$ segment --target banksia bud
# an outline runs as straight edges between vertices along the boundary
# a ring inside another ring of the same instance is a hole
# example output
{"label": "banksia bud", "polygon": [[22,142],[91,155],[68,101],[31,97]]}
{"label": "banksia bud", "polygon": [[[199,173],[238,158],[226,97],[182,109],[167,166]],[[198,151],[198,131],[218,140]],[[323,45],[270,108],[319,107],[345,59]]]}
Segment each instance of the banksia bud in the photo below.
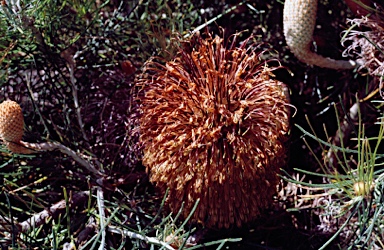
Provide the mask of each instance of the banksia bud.
{"label": "banksia bud", "polygon": [[8,149],[9,150],[14,153],[25,154],[29,154],[34,152],[28,149],[21,140],[23,135],[24,129],[24,119],[23,115],[22,110],[19,104],[15,102],[10,100],[6,100],[0,104],[0,138]]}
{"label": "banksia bud", "polygon": [[5,141],[14,142],[18,142],[22,139],[24,128],[24,121],[23,114],[21,108],[18,103],[10,100],[7,100],[0,104],[0,137]]}
{"label": "banksia bud", "polygon": [[141,140],[144,146],[143,164],[148,168],[151,180],[164,192],[169,189],[167,203],[172,211],[177,213],[184,202],[182,214],[184,218],[189,214],[197,199],[201,200],[192,218],[193,222],[199,222],[208,227],[227,228],[231,225],[240,226],[258,217],[263,209],[269,205],[278,183],[278,171],[285,163],[285,149],[284,145],[289,128],[289,112],[287,90],[283,83],[271,78],[272,73],[265,63],[260,61],[259,55],[254,46],[248,46],[249,39],[243,42],[240,47],[235,47],[236,34],[229,48],[225,48],[222,37],[212,38],[208,33],[208,38],[204,39],[197,35],[192,38],[190,42],[183,42],[183,46],[173,60],[163,64],[152,61],[147,62],[143,73],[138,80],[138,84],[144,89],[141,98]]}

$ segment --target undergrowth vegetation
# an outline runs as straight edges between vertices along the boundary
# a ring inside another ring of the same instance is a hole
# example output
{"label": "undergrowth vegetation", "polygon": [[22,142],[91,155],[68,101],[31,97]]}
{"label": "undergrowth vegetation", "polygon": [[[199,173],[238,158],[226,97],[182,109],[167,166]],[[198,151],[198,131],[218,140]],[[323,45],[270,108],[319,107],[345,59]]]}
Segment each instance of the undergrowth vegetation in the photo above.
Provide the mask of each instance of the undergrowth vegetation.
{"label": "undergrowth vegetation", "polygon": [[[25,121],[24,142],[54,142],[72,150],[77,157],[96,170],[95,173],[81,167],[73,157],[60,151],[41,152],[33,155],[11,154],[2,144],[0,151],[0,246],[5,249],[221,249],[234,247],[241,249],[262,249],[266,247],[285,249],[345,249],[384,249],[384,195],[383,148],[381,142],[384,136],[382,90],[382,61],[369,58],[368,72],[364,72],[364,61],[360,71],[340,72],[308,67],[297,61],[287,49],[282,34],[282,1],[233,1],[163,0],[103,1],[5,0],[0,2],[0,101],[11,99],[22,105]],[[279,191],[274,198],[274,202],[261,218],[240,230],[235,229],[210,231],[188,222],[198,205],[198,200],[186,219],[179,220],[180,215],[185,213],[182,206],[177,214],[167,213],[164,207],[166,197],[161,196],[150,182],[145,168],[142,164],[142,147],[139,142],[139,105],[135,80],[145,62],[154,55],[169,59],[175,55],[179,38],[189,38],[192,31],[217,33],[223,27],[226,38],[239,31],[240,37],[253,36],[253,40],[267,49],[281,60],[269,62],[279,68],[275,73],[278,79],[288,84],[291,90],[291,102],[297,108],[292,120],[290,163],[282,171]],[[341,54],[339,33],[346,28],[346,17],[352,17],[342,2],[333,5],[326,1],[320,1],[319,18],[322,28],[314,32],[320,37],[332,36],[332,41],[318,39],[319,49],[327,43],[336,57]],[[358,38],[370,38],[357,44],[352,38],[344,40],[344,46],[367,44],[374,44],[376,59],[384,56],[380,35],[376,41],[371,33],[351,32]],[[354,20],[352,29],[364,22]],[[367,27],[372,28],[374,22],[370,20]],[[357,56],[351,49],[346,54]],[[329,18],[335,22],[327,26]]]}
{"label": "undergrowth vegetation", "polygon": [[[338,146],[318,138],[315,131],[308,132],[298,125],[300,129],[305,135],[318,142],[323,152],[336,152],[335,156],[337,164],[330,164],[329,157],[322,160],[315,156],[316,160],[321,168],[321,172],[312,172],[301,169],[295,170],[302,175],[308,175],[310,180],[315,176],[323,179],[323,183],[315,183],[296,179],[288,173],[282,178],[306,190],[299,197],[303,204],[310,205],[320,219],[319,230],[333,233],[332,237],[319,249],[326,249],[336,238],[342,238],[338,245],[342,248],[355,249],[380,249],[384,247],[383,237],[384,233],[383,222],[384,188],[383,184],[384,172],[382,168],[384,154],[378,152],[384,135],[384,128],[383,117],[378,118],[377,124],[379,128],[376,136],[368,138],[365,134],[365,127],[362,123],[360,110],[356,110],[359,116],[356,131],[356,137],[350,139],[356,141],[353,149],[348,148],[342,143]],[[343,137],[340,122],[337,136]],[[305,209],[305,206],[300,205],[289,210]]]}

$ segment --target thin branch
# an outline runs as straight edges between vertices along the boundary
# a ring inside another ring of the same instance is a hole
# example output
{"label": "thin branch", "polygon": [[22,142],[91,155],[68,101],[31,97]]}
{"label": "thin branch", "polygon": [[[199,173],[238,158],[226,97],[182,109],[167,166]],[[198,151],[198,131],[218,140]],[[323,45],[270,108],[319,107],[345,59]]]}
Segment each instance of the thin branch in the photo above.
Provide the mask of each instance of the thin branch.
{"label": "thin branch", "polygon": [[[46,209],[34,215],[28,219],[22,222],[16,224],[17,229],[18,229],[16,233],[26,233],[33,229],[42,225],[46,222],[49,217],[57,218],[60,213],[65,212],[66,204],[66,200],[62,200],[57,203]],[[70,199],[69,203],[71,207],[75,207],[87,200],[89,195],[89,191],[84,191],[77,193],[73,194],[72,198]],[[8,223],[10,220],[3,218],[0,221],[0,231],[9,231],[9,225]]]}
{"label": "thin branch", "polygon": [[99,248],[99,250],[104,250],[105,248],[106,232],[105,227],[106,229],[105,222],[104,201],[104,197],[102,188],[98,186],[97,191],[97,202],[99,214],[100,227],[102,231],[101,232],[101,242]]}
{"label": "thin branch", "polygon": [[25,148],[37,151],[52,151],[57,149],[58,150],[66,154],[72,158],[78,163],[87,169],[87,170],[95,175],[95,177],[100,178],[104,176],[104,174],[102,173],[97,169],[89,162],[78,156],[78,154],[71,149],[57,142],[32,143],[20,141],[20,145],[25,147]]}
{"label": "thin branch", "polygon": [[88,222],[84,229],[79,233],[76,239],[76,246],[79,247],[82,243],[86,241],[89,236],[93,233],[94,233],[97,227],[95,220],[96,219],[92,216],[90,216],[88,220]]}
{"label": "thin branch", "polygon": [[344,146],[349,140],[351,136],[351,134],[354,128],[354,123],[356,123],[358,119],[359,106],[359,102],[352,105],[352,106],[349,110],[349,115],[346,115],[335,135],[332,140],[332,145],[329,149],[326,156],[326,160],[331,168],[331,169],[335,169],[338,163],[338,159],[341,159],[342,150],[339,150],[339,148],[343,148],[343,144]]}
{"label": "thin branch", "polygon": [[89,140],[88,139],[86,134],[84,130],[84,125],[82,121],[81,112],[78,100],[78,96],[76,83],[76,79],[74,75],[74,62],[72,58],[72,62],[67,60],[68,62],[68,68],[70,75],[70,80],[72,87],[72,94],[76,112],[77,118],[78,123],[84,139],[88,143]]}

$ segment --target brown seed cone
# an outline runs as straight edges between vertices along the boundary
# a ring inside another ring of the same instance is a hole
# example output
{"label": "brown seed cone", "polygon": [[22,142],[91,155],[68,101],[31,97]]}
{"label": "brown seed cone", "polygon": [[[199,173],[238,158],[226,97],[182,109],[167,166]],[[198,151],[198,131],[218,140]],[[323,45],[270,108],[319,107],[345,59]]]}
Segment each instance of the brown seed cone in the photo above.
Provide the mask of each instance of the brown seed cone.
{"label": "brown seed cone", "polygon": [[239,226],[256,218],[260,214],[262,209],[269,205],[276,190],[279,168],[285,164],[285,149],[284,144],[289,128],[289,112],[287,90],[283,83],[270,78],[271,72],[259,58],[259,53],[255,52],[255,46],[247,46],[249,40],[243,42],[241,46],[236,48],[233,42],[227,50],[224,46],[223,41],[220,37],[203,39],[198,35],[191,39],[190,43],[186,42],[174,59],[164,65],[151,61],[147,62],[144,73],[137,82],[145,91],[141,99],[141,140],[144,146],[143,164],[149,169],[151,180],[164,192],[169,189],[167,202],[172,212],[177,213],[184,202],[182,214],[185,218],[191,211],[197,199],[201,200],[192,218],[193,222],[201,222],[208,227],[227,228],[232,225]]}
{"label": "brown seed cone", "polygon": [[6,100],[0,104],[0,136],[2,140],[12,142],[18,142],[22,139],[24,128],[24,121],[23,114],[21,108],[19,104],[15,102],[10,100]]}

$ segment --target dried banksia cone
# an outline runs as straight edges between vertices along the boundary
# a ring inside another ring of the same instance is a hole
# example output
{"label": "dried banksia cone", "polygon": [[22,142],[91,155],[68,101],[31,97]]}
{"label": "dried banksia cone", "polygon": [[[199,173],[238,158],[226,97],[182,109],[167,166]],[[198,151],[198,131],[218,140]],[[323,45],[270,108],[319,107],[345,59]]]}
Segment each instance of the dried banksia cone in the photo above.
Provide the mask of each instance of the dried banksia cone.
{"label": "dried banksia cone", "polygon": [[167,202],[172,212],[177,213],[183,204],[182,214],[185,218],[191,211],[196,201],[200,198],[200,203],[192,217],[192,221],[202,223],[208,227],[227,228],[231,225],[239,226],[254,219],[270,204],[278,182],[278,170],[285,164],[286,152],[284,145],[289,128],[289,112],[287,90],[283,83],[271,78],[271,70],[260,59],[254,45],[249,46],[249,38],[239,47],[235,47],[237,34],[227,49],[222,38],[209,36],[206,40],[196,35],[180,49],[175,58],[164,65],[153,61],[148,61],[137,83],[144,89],[140,100],[142,113],[140,130],[144,151],[143,164],[149,169],[151,180],[164,192],[169,189]]}

